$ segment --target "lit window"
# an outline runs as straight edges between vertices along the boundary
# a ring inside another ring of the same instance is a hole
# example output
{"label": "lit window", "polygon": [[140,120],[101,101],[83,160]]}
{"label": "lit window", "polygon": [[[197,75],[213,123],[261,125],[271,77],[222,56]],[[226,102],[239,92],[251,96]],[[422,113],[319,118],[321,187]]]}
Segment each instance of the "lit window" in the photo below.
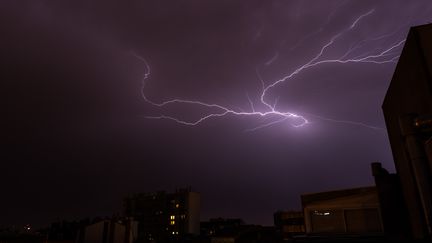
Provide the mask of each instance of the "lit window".
{"label": "lit window", "polygon": [[175,215],[171,215],[170,218],[172,220],[176,219],[175,218]]}
{"label": "lit window", "polygon": [[173,220],[171,220],[170,223],[170,225],[175,225],[175,221]]}
{"label": "lit window", "polygon": [[175,233],[176,232],[172,232],[173,236]]}
{"label": "lit window", "polygon": [[331,212],[329,211],[322,211],[314,210],[313,213],[314,215],[319,216],[327,216],[331,215]]}
{"label": "lit window", "polygon": [[177,208],[179,208],[180,205],[178,203],[174,206]]}

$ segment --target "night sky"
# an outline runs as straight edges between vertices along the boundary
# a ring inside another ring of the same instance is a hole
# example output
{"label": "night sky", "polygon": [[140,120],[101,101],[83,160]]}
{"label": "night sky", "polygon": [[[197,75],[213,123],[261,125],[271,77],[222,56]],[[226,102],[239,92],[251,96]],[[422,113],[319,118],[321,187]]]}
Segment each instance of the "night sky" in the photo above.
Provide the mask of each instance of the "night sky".
{"label": "night sky", "polygon": [[[38,0],[3,0],[0,4],[0,38],[2,126],[0,225],[31,223],[37,225],[47,224],[57,219],[78,219],[89,216],[108,216],[121,211],[122,198],[130,193],[165,190],[188,186],[202,194],[202,220],[212,217],[240,217],[249,223],[272,225],[274,212],[279,209],[301,209],[299,194],[373,185],[369,163],[380,160],[385,168],[394,171],[393,161],[381,109],[381,105],[403,44],[393,49],[377,61],[391,61],[386,63],[357,62],[320,64],[302,71],[268,91],[265,99],[272,104],[277,101],[277,111],[290,112],[307,119],[308,123],[296,128],[303,120],[292,117],[277,123],[281,117],[273,114],[265,116],[227,114],[221,117],[212,117],[194,126],[181,124],[171,119],[149,119],[168,117],[194,122],[212,113],[221,113],[221,108],[175,102],[159,108],[157,104],[174,98],[219,105],[234,111],[251,113],[249,98],[259,113],[270,109],[260,102],[262,87],[260,77],[266,86],[290,74],[313,59],[327,43],[337,36],[320,57],[320,61],[339,59],[350,50],[346,58],[360,58],[381,53],[405,38],[410,26],[432,22],[432,3],[428,0],[297,1],[285,0],[247,1],[219,0]],[[266,124],[273,124],[260,129],[253,129]]]}

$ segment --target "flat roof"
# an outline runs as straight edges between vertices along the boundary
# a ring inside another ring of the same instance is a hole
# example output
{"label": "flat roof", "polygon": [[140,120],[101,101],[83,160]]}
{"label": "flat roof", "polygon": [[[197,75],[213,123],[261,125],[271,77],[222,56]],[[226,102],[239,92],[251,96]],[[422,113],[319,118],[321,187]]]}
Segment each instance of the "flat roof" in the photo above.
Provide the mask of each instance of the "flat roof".
{"label": "flat roof", "polygon": [[329,191],[314,193],[305,194],[301,195],[302,204],[304,205],[312,202],[329,200],[342,197],[346,197],[354,195],[362,195],[366,194],[377,193],[377,190],[375,186],[367,186],[369,187],[364,187],[345,189],[339,190]]}

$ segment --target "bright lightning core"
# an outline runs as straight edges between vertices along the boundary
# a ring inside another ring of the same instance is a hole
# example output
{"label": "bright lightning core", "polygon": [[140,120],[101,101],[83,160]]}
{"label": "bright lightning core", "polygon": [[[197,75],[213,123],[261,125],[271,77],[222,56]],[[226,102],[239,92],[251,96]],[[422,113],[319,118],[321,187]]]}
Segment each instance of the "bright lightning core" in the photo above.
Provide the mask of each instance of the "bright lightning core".
{"label": "bright lightning core", "polygon": [[239,116],[246,116],[260,118],[270,118],[271,121],[254,128],[247,129],[247,131],[253,131],[264,128],[283,122],[287,122],[294,127],[304,127],[310,123],[309,119],[312,117],[322,120],[352,125],[361,126],[372,129],[381,129],[377,127],[354,121],[337,120],[310,114],[311,115],[304,115],[278,109],[277,102],[270,104],[268,100],[268,95],[272,89],[276,89],[279,85],[293,78],[297,75],[318,66],[331,63],[341,65],[349,63],[367,63],[377,65],[382,65],[390,63],[394,63],[398,60],[400,49],[403,45],[405,40],[398,41],[388,46],[358,55],[353,55],[355,51],[359,49],[367,43],[383,38],[387,37],[387,35],[376,38],[363,40],[352,46],[342,55],[337,58],[327,59],[324,57],[327,50],[332,47],[337,45],[337,41],[347,33],[354,30],[357,26],[361,24],[361,20],[374,13],[374,8],[358,17],[344,29],[335,35],[326,43],[320,48],[319,52],[308,61],[283,77],[268,84],[260,77],[258,70],[256,72],[262,84],[262,88],[260,92],[260,105],[265,108],[257,110],[255,105],[247,95],[251,107],[249,111],[239,111],[226,106],[212,103],[208,103],[197,100],[181,99],[173,99],[157,102],[148,99],[145,93],[145,85],[149,78],[151,73],[151,68],[147,61],[142,57],[134,53],[133,55],[144,63],[146,69],[142,82],[142,87],[141,91],[143,99],[148,103],[153,106],[161,108],[174,104],[198,106],[212,110],[195,120],[186,120],[179,117],[166,114],[158,116],[148,116],[149,119],[167,119],[183,125],[195,126],[209,119],[228,116],[228,115]]}

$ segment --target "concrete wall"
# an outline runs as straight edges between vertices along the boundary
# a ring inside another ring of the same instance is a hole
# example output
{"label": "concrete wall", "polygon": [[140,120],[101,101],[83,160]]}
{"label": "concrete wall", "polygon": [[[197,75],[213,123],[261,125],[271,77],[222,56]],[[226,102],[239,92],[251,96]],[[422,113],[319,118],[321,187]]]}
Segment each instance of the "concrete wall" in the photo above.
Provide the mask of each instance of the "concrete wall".
{"label": "concrete wall", "polygon": [[87,226],[85,230],[84,243],[103,243],[104,225],[105,221],[103,221]]}
{"label": "concrete wall", "polygon": [[378,196],[376,192],[370,192],[372,193],[365,194],[342,196],[330,199],[313,201],[303,205],[305,221],[306,232],[310,234],[317,233],[349,233],[360,234],[379,233],[383,230],[380,214]]}
{"label": "concrete wall", "polygon": [[188,205],[187,233],[198,235],[200,234],[200,209],[201,205],[200,194],[196,192],[189,192],[188,199],[187,201]]}
{"label": "concrete wall", "polygon": [[400,179],[404,198],[408,213],[412,237],[420,239],[428,237],[428,232],[425,215],[421,200],[422,194],[424,195],[418,185],[424,182],[424,177],[416,175],[416,166],[413,165],[411,156],[407,151],[405,136],[402,132],[400,121],[401,117],[412,114],[413,115],[432,114],[432,87],[431,83],[432,57],[432,25],[414,27],[410,31],[383,104],[383,109],[390,142],[397,172]]}
{"label": "concrete wall", "polygon": [[[129,232],[126,231],[126,226],[111,220],[105,220],[98,222],[88,226],[85,229],[84,235],[84,239],[83,243],[125,243],[132,243],[136,237],[133,236],[127,237],[126,233],[130,234],[133,229],[129,229]],[[126,242],[126,239],[130,241]]]}

